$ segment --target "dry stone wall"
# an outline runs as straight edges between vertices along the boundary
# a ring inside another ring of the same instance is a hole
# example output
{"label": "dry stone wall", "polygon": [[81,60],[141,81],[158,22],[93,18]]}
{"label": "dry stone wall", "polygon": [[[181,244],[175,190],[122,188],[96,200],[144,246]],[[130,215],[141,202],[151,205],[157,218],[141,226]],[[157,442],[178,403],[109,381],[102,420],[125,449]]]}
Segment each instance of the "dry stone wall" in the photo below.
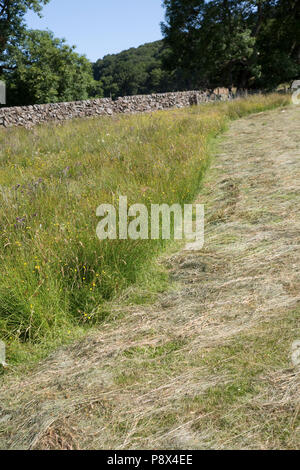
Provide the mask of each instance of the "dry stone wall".
{"label": "dry stone wall", "polygon": [[0,108],[0,127],[8,127],[17,126],[30,127],[44,122],[55,121],[62,121],[77,118],[88,117],[100,115],[111,115],[123,113],[128,114],[148,112],[173,108],[180,108],[211,101],[232,99],[228,89],[220,88],[213,92],[207,91],[195,91],[179,92],[158,94],[121,97],[114,101],[108,98],[97,99],[73,102],[36,105],[19,107]]}

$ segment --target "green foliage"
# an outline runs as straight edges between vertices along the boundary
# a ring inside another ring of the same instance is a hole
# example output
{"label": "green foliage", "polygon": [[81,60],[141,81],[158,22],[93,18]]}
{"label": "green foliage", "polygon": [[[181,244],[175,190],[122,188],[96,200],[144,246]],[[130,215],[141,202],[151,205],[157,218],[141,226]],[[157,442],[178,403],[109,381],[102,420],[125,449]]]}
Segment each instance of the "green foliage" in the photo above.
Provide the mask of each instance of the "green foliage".
{"label": "green foliage", "polygon": [[163,0],[166,8],[166,21],[162,28],[167,45],[173,51],[166,64],[169,70],[180,69],[188,88],[223,86],[252,87],[271,87],[285,81],[295,78],[300,72],[300,3],[296,0],[250,0],[241,2],[236,0]]}
{"label": "green foliage", "polygon": [[162,27],[164,40],[146,44],[112,55],[108,55],[91,66],[86,58],[78,54],[62,40],[54,38],[52,32],[26,31],[24,16],[28,9],[40,14],[42,7],[50,0],[0,0],[0,78],[7,81],[8,106],[63,101],[70,101],[102,96],[115,98],[119,96],[145,94],[222,86],[244,88],[261,88],[270,89],[298,77],[300,73],[300,4],[298,0],[247,0],[242,2],[237,0],[164,0],[166,11],[166,20]]}
{"label": "green foliage", "polygon": [[168,55],[168,51],[164,45],[163,41],[158,41],[146,44],[137,48],[133,48],[124,51],[118,54],[108,55],[94,64],[94,78],[99,81],[103,89],[105,97],[112,97],[141,94],[145,94],[168,91],[176,88],[176,84],[171,74],[163,69],[163,61],[165,56]]}
{"label": "green foliage", "polygon": [[261,21],[261,27],[257,39],[257,48],[260,53],[258,59],[262,71],[258,86],[262,87],[265,83],[271,86],[276,86],[281,83],[286,82],[299,77],[300,73],[300,2],[297,0],[281,0],[276,2],[268,21]]}
{"label": "green foliage", "polygon": [[119,96],[191,89],[210,88],[221,86],[244,88],[272,88],[283,82],[289,82],[300,74],[300,3],[295,0],[249,0],[241,2],[236,0],[165,0],[166,14],[166,22],[161,26],[165,39],[127,50],[115,55],[108,55],[94,64],[94,78],[100,81],[105,96]]}
{"label": "green foliage", "polygon": [[85,57],[76,53],[73,47],[68,46],[65,41],[55,38],[51,32],[35,30],[30,30],[25,34],[23,39],[17,47],[9,45],[8,52],[8,62],[10,66],[10,70],[6,72],[8,105],[33,104],[63,101],[83,100],[92,95],[101,95],[101,89],[97,89],[92,74],[91,64]]}
{"label": "green foliage", "polygon": [[51,32],[34,30],[27,31],[24,17],[27,11],[31,10],[40,15],[43,6],[50,0],[0,0],[0,79],[4,79],[7,84],[7,95],[8,105],[22,105],[63,101],[69,101],[86,99],[90,97],[103,97],[103,91],[100,83],[93,80],[92,67],[88,60],[74,51],[75,47],[68,46],[65,41],[55,38]]}
{"label": "green foliage", "polygon": [[0,0],[0,75],[1,75],[6,65],[6,50],[9,45],[18,42],[23,35],[25,31],[24,17],[28,9],[40,14],[42,7],[50,1],[48,0]]}
{"label": "green foliage", "polygon": [[287,103],[287,98],[281,95],[270,96],[225,103],[213,104],[187,109],[158,112],[151,115],[119,116],[113,119],[104,117],[86,120],[76,120],[59,125],[49,124],[31,130],[21,129],[1,129],[0,137],[0,337],[7,342],[10,358],[14,351],[17,356],[25,349],[59,341],[83,328],[100,323],[107,315],[107,301],[113,299],[129,286],[140,285],[146,293],[153,280],[153,259],[167,244],[162,240],[128,240],[100,241],[95,234],[97,225],[96,208],[103,203],[111,203],[117,207],[119,195],[127,195],[129,204],[141,202],[148,207],[153,203],[183,204],[193,200],[208,162],[209,152],[209,139],[223,130],[228,120],[253,112],[257,112]]}

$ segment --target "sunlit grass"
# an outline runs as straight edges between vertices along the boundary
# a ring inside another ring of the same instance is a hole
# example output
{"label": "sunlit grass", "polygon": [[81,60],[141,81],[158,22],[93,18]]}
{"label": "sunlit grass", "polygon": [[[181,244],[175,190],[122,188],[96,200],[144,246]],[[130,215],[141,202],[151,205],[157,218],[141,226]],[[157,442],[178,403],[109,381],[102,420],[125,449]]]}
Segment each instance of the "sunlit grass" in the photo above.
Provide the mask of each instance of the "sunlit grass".
{"label": "sunlit grass", "polygon": [[0,238],[0,336],[8,345],[8,352],[13,360],[20,360],[25,351],[33,351],[56,344],[83,332],[89,326],[99,324],[105,316],[101,304],[112,299],[128,286],[148,280],[146,275],[153,259],[166,246],[164,241],[99,241],[96,235],[97,218],[96,209],[101,203],[112,203],[117,206],[119,195],[127,195],[129,204],[142,203],[148,206],[152,203],[187,203],[194,199],[209,160],[209,140],[225,129],[228,121],[248,114],[288,104],[289,99],[283,95],[256,96],[245,100],[140,115],[76,120],[59,125],[50,124],[31,129],[9,129],[0,131],[0,193],[1,205]]}

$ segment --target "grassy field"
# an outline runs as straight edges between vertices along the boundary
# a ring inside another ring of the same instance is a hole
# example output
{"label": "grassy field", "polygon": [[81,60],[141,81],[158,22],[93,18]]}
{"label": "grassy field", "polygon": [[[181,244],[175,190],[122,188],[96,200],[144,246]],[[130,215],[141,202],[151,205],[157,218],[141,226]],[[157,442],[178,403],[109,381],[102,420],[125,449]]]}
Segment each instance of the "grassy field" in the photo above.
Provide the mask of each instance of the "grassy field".
{"label": "grassy field", "polygon": [[106,304],[131,285],[144,285],[150,292],[165,288],[168,280],[153,268],[153,260],[165,246],[164,241],[99,241],[96,235],[97,218],[96,209],[101,203],[112,203],[117,206],[119,195],[127,195],[129,203],[178,203],[183,204],[194,200],[209,160],[211,139],[225,129],[229,121],[249,114],[288,104],[289,98],[282,95],[270,95],[243,99],[228,103],[211,104],[182,110],[174,110],[142,115],[76,120],[59,125],[51,124],[27,130],[21,129],[0,130],[0,196],[1,200],[0,287],[0,338],[7,343],[9,363],[14,363],[40,357],[56,345],[70,340],[103,321],[109,312]]}

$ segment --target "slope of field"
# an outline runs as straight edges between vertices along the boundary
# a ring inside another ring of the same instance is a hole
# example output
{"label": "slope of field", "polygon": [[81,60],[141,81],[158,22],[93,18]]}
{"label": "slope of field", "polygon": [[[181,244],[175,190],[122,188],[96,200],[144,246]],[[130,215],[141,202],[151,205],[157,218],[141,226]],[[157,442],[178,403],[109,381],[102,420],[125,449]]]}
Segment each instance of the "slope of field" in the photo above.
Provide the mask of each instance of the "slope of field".
{"label": "slope of field", "polygon": [[173,282],[173,289],[161,295],[153,305],[129,306],[123,301],[111,305],[111,313],[99,330],[77,343],[58,350],[31,372],[21,377],[11,374],[5,377],[1,388],[0,429],[0,448],[56,449],[131,448],[207,448],[287,449],[300,447],[299,421],[300,369],[291,360],[292,344],[300,338],[299,320],[300,204],[300,108],[295,106],[254,115],[234,122],[219,143],[216,157],[206,178],[198,200],[206,205],[206,242],[203,250],[196,252],[183,250],[162,260]]}
{"label": "slope of field", "polygon": [[161,289],[166,283],[164,276],[153,273],[152,261],[166,244],[161,240],[99,240],[96,235],[96,228],[100,219],[95,215],[99,204],[111,203],[116,208],[120,196],[127,196],[129,205],[143,202],[149,209],[152,203],[183,204],[193,200],[208,162],[210,137],[222,131],[229,120],[253,112],[282,105],[288,101],[286,96],[273,95],[225,103],[207,105],[189,109],[133,116],[120,116],[68,122],[61,125],[51,124],[31,129],[9,129],[0,131],[0,338],[7,343],[9,364],[27,361],[47,352],[62,342],[84,333],[88,329],[102,322],[109,313],[106,304],[127,288],[136,284],[154,290]]}

